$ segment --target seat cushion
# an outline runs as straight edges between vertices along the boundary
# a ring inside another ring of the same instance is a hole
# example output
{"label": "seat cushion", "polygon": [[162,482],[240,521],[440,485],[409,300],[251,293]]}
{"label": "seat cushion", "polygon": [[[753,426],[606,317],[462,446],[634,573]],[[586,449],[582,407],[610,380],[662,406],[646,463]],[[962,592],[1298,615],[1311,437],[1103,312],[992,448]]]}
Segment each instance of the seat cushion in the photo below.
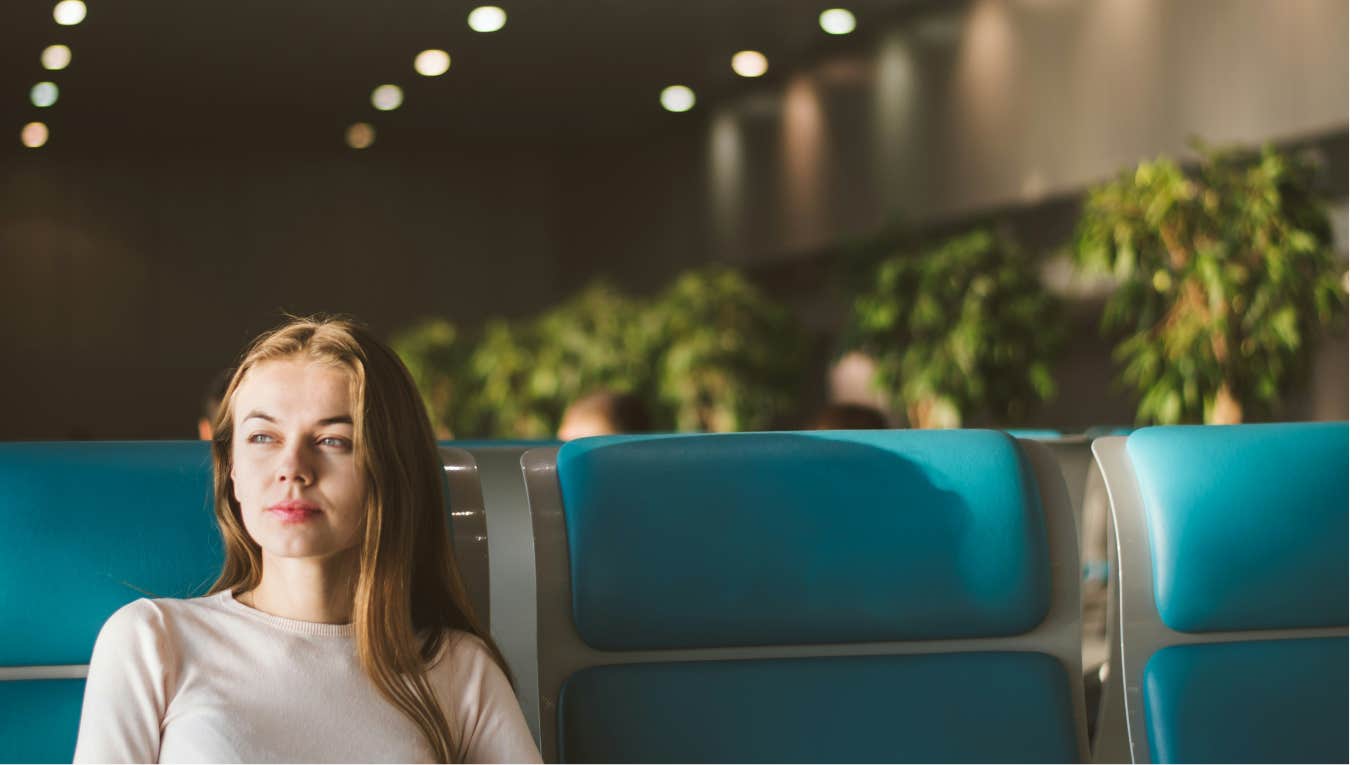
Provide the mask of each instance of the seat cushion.
{"label": "seat cushion", "polygon": [[560,755],[562,762],[1076,762],[1078,757],[1069,691],[1061,664],[1046,654],[1013,652],[696,662],[601,666],[575,673],[562,688],[559,717]]}
{"label": "seat cushion", "polygon": [[1127,445],[1145,507],[1156,606],[1164,622],[1173,629],[1188,632],[1340,626],[1348,624],[1348,426],[1345,422],[1143,428],[1130,435]]}
{"label": "seat cushion", "polygon": [[1049,612],[1049,559],[1045,521],[1032,474],[1014,438],[996,431],[858,431],[592,438],[561,446],[557,463],[569,550],[573,619],[586,644],[605,650],[964,638],[1021,634],[1034,628]]}
{"label": "seat cushion", "polygon": [[1150,754],[1152,762],[1345,762],[1348,758],[1348,650],[1346,637],[1182,645],[1161,649],[1150,658],[1144,672],[1144,698]]}
{"label": "seat cushion", "polygon": [[70,763],[74,754],[85,683],[84,679],[58,679],[48,680],[0,681],[0,762],[21,763]]}

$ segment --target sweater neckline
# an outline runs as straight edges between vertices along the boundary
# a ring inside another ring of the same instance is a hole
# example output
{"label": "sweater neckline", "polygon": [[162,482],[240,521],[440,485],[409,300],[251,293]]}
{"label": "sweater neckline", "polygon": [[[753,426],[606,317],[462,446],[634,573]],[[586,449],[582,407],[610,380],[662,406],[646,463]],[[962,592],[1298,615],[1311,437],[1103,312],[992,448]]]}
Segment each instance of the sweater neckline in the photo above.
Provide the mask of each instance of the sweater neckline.
{"label": "sweater neckline", "polygon": [[219,605],[229,611],[240,614],[282,630],[296,634],[320,637],[352,638],[354,634],[354,623],[340,624],[326,624],[286,618],[267,613],[246,605],[236,599],[230,589],[225,589],[216,595]]}

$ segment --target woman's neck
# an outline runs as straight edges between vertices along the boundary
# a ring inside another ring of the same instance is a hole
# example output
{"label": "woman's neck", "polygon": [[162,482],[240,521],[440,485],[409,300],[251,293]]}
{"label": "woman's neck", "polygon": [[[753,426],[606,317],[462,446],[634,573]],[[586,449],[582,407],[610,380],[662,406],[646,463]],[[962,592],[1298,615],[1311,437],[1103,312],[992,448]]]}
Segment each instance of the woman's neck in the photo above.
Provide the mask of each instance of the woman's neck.
{"label": "woman's neck", "polygon": [[304,558],[280,558],[264,553],[262,579],[257,587],[241,594],[238,599],[246,605],[271,615],[302,621],[327,624],[347,624],[352,621],[355,579],[357,572],[357,547],[339,555],[323,560]]}

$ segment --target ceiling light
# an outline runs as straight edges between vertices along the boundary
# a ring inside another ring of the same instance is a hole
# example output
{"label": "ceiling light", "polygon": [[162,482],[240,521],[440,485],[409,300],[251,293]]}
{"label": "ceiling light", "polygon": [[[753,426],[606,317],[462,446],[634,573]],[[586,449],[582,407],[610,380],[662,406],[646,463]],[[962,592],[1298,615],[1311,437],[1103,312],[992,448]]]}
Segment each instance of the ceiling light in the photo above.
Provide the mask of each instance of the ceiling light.
{"label": "ceiling light", "polygon": [[33,105],[40,108],[44,108],[52,106],[58,100],[59,92],[57,86],[51,82],[45,81],[37,84],[32,87],[30,93],[30,99]]}
{"label": "ceiling light", "polygon": [[25,125],[21,131],[21,141],[23,145],[29,148],[38,148],[44,145],[48,139],[48,128],[43,122],[32,122]]}
{"label": "ceiling light", "polygon": [[71,58],[71,52],[69,47],[59,44],[49,46],[42,51],[41,58],[42,66],[48,70],[61,70],[65,68],[69,65]]}
{"label": "ceiling light", "polygon": [[372,125],[368,123],[360,122],[352,125],[347,129],[345,138],[347,145],[355,149],[363,149],[372,145],[375,139],[375,131]]}
{"label": "ceiling light", "polygon": [[71,26],[81,23],[86,16],[87,8],[82,0],[62,0],[54,6],[53,16],[58,25]]}
{"label": "ceiling light", "polygon": [[660,102],[665,109],[671,112],[684,112],[689,110],[694,106],[696,99],[694,91],[684,85],[672,85],[662,90],[660,96]]}
{"label": "ceiling light", "polygon": [[734,54],[731,61],[732,68],[738,75],[749,78],[758,77],[766,73],[768,66],[767,58],[757,51],[747,50]]}
{"label": "ceiling light", "polygon": [[505,26],[507,18],[505,11],[498,6],[480,6],[471,11],[468,17],[468,24],[475,32],[496,32]]}
{"label": "ceiling light", "polygon": [[384,84],[374,89],[371,99],[373,107],[381,111],[390,111],[400,107],[403,101],[403,93],[400,87],[390,84]]}
{"label": "ceiling light", "polygon": [[833,35],[841,35],[848,34],[856,28],[856,18],[848,9],[834,8],[822,12],[819,17],[819,23],[824,32]]}
{"label": "ceiling light", "polygon": [[423,51],[416,56],[414,64],[416,70],[419,74],[430,77],[438,76],[447,72],[450,67],[450,55],[443,50],[431,49]]}

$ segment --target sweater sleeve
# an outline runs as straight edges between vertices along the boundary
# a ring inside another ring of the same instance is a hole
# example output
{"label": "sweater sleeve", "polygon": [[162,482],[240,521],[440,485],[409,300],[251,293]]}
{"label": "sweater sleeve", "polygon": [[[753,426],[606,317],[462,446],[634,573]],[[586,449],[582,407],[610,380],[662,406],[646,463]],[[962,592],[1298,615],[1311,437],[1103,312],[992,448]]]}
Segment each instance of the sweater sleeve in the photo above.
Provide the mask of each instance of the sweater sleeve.
{"label": "sweater sleeve", "polygon": [[452,724],[460,739],[460,760],[470,763],[541,763],[542,759],[508,680],[482,641],[471,634],[459,633],[451,650],[453,693],[456,712]]}
{"label": "sweater sleeve", "polygon": [[161,728],[168,702],[168,667],[172,666],[163,614],[151,600],[140,599],[121,608],[106,621],[96,640],[86,682],[74,762],[153,763],[158,761],[161,739]]}

